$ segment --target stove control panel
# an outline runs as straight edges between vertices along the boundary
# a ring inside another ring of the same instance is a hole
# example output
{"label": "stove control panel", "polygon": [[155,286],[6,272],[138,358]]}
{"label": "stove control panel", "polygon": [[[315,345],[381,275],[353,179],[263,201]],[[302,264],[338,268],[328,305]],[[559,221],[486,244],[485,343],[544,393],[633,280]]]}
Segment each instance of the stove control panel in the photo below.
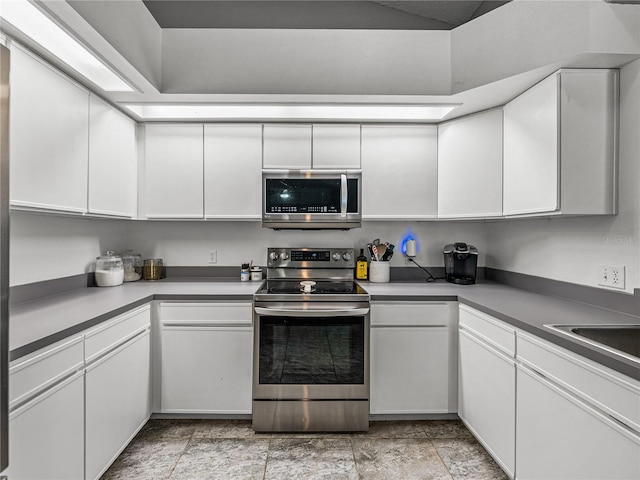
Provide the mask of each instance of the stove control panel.
{"label": "stove control panel", "polygon": [[354,254],[354,249],[346,248],[269,248],[267,254],[267,268],[330,268],[351,269],[355,267]]}

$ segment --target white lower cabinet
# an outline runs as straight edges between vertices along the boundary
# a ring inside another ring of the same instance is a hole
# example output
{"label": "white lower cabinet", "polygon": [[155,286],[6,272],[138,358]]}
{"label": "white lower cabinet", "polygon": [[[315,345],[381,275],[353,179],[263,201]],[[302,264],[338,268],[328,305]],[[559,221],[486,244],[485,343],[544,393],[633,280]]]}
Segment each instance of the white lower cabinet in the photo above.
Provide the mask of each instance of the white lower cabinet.
{"label": "white lower cabinet", "polygon": [[612,371],[556,346],[526,334],[518,338],[517,396],[516,479],[523,480],[630,480],[640,478],[640,433],[637,429],[637,421],[640,414],[640,382]]}
{"label": "white lower cabinet", "polygon": [[4,473],[10,480],[79,480],[84,478],[84,412],[83,391],[84,385],[82,372],[79,372],[11,413],[9,423],[10,452],[9,467]]}
{"label": "white lower cabinet", "polygon": [[227,414],[250,414],[252,409],[252,363],[253,335],[251,303],[166,303],[160,305],[161,340],[161,369],[160,408],[162,413],[204,413]]}
{"label": "white lower cabinet", "polygon": [[[127,315],[123,320],[118,319],[98,332],[95,336],[103,336],[108,340],[116,331],[127,333],[111,345],[107,353],[87,365],[85,381],[86,421],[86,479],[98,479],[118,456],[149,418],[150,412],[150,321],[149,306],[131,315]],[[93,344],[99,344],[99,337]]]}
{"label": "white lower cabinet", "polygon": [[396,303],[372,304],[371,311],[370,359],[371,365],[370,414],[426,414],[455,412],[456,402],[456,379],[455,303],[451,302]]}
{"label": "white lower cabinet", "polygon": [[84,385],[82,340],[80,336],[33,353],[12,363],[10,370],[10,393],[11,397],[9,421],[9,467],[3,474],[12,480],[78,480],[84,478]]}
{"label": "white lower cabinet", "polygon": [[459,322],[458,415],[506,473],[513,479],[515,468],[515,441],[516,421],[515,412],[516,370],[514,357],[515,351],[515,332],[505,324],[471,308],[461,305]]}

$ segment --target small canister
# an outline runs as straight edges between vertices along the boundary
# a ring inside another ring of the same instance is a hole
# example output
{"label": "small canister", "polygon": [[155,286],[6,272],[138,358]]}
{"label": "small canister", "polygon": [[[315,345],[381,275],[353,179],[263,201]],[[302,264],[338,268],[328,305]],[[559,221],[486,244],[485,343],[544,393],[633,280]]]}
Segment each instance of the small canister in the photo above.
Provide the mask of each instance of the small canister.
{"label": "small canister", "polygon": [[116,255],[113,251],[107,251],[105,256],[96,257],[95,280],[98,287],[105,287],[121,285],[123,283],[124,275],[123,262],[121,257]]}
{"label": "small canister", "polygon": [[164,269],[163,260],[159,258],[152,259],[144,259],[143,276],[144,280],[158,280],[164,278]]}
{"label": "small canister", "polygon": [[143,262],[140,254],[133,253],[132,249],[127,251],[122,257],[123,264],[124,268],[124,282],[130,282],[137,281],[141,279],[143,275]]}
{"label": "small canister", "polygon": [[250,279],[250,275],[249,264],[244,262],[241,266],[241,272],[240,277],[241,281],[247,281]]}
{"label": "small canister", "polygon": [[250,271],[251,275],[251,280],[254,281],[261,281],[262,279],[262,269],[257,266],[253,266]]}

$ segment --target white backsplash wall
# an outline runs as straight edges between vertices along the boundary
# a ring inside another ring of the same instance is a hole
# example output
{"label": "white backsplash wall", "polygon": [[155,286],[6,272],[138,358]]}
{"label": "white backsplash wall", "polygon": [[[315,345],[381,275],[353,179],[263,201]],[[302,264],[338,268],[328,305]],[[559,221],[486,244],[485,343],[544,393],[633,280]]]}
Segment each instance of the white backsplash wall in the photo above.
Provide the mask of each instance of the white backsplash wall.
{"label": "white backsplash wall", "polygon": [[126,231],[126,222],[121,220],[93,219],[15,211],[11,211],[10,218],[10,286],[19,285],[86,273],[94,270],[96,257],[110,250],[120,251],[125,247]]}
{"label": "white backsplash wall", "polygon": [[[405,266],[405,261],[399,250],[401,241],[409,226],[417,237],[422,248],[415,260],[423,266],[443,266],[442,248],[445,244],[461,241],[474,245],[480,250],[479,265],[484,265],[484,228],[481,222],[364,222],[362,228],[345,231],[303,231],[297,230],[279,231],[263,228],[259,222],[178,222],[156,221],[129,221],[127,231],[127,246],[142,254],[143,258],[160,257],[167,266],[237,266],[252,259],[256,265],[266,265],[267,247],[342,247],[363,248],[375,238],[395,244],[397,249],[391,262],[391,266]],[[217,264],[208,264],[211,250],[217,251]]]}
{"label": "white backsplash wall", "polygon": [[621,101],[619,157],[619,214],[615,216],[571,218],[506,220],[487,223],[487,249],[486,266],[590,286],[598,286],[598,265],[626,266],[626,292],[633,292],[634,287],[640,289],[640,60],[636,60],[620,69],[620,95]]}

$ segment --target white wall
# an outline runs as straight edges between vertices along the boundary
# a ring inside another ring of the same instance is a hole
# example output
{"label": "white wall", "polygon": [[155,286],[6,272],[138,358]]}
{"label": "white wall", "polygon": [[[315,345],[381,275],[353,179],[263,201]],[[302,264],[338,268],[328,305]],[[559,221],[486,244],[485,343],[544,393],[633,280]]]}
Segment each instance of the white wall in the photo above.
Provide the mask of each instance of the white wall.
{"label": "white wall", "polygon": [[[166,265],[195,266],[208,266],[209,251],[217,250],[217,266],[237,266],[252,259],[257,265],[265,265],[267,247],[342,247],[363,248],[375,238],[392,243],[399,249],[401,240],[410,225],[422,248],[415,261],[425,266],[443,266],[442,248],[445,244],[462,241],[474,245],[480,250],[479,265],[484,265],[485,240],[482,222],[449,222],[445,223],[427,222],[365,222],[362,228],[345,231],[278,231],[262,228],[260,222],[182,222],[130,221],[127,230],[127,246],[142,254],[143,258],[162,257]],[[392,260],[391,266],[402,266],[406,263],[397,251]]]}
{"label": "white wall", "polygon": [[619,214],[615,216],[572,218],[503,220],[487,224],[487,251],[486,266],[511,271],[550,278],[584,285],[597,286],[598,265],[626,266],[626,290],[631,293],[634,288],[640,288],[640,59],[621,68],[620,85],[621,110],[620,116],[619,171]]}
{"label": "white wall", "polygon": [[448,31],[342,30],[186,29],[164,29],[162,33],[162,93],[269,94],[345,94],[434,95],[449,94],[451,90],[451,68],[450,35]]}
{"label": "white wall", "polygon": [[93,270],[96,257],[110,250],[120,251],[125,248],[126,230],[126,222],[114,220],[78,218],[12,211],[10,215],[10,286],[19,285],[85,273]]}

